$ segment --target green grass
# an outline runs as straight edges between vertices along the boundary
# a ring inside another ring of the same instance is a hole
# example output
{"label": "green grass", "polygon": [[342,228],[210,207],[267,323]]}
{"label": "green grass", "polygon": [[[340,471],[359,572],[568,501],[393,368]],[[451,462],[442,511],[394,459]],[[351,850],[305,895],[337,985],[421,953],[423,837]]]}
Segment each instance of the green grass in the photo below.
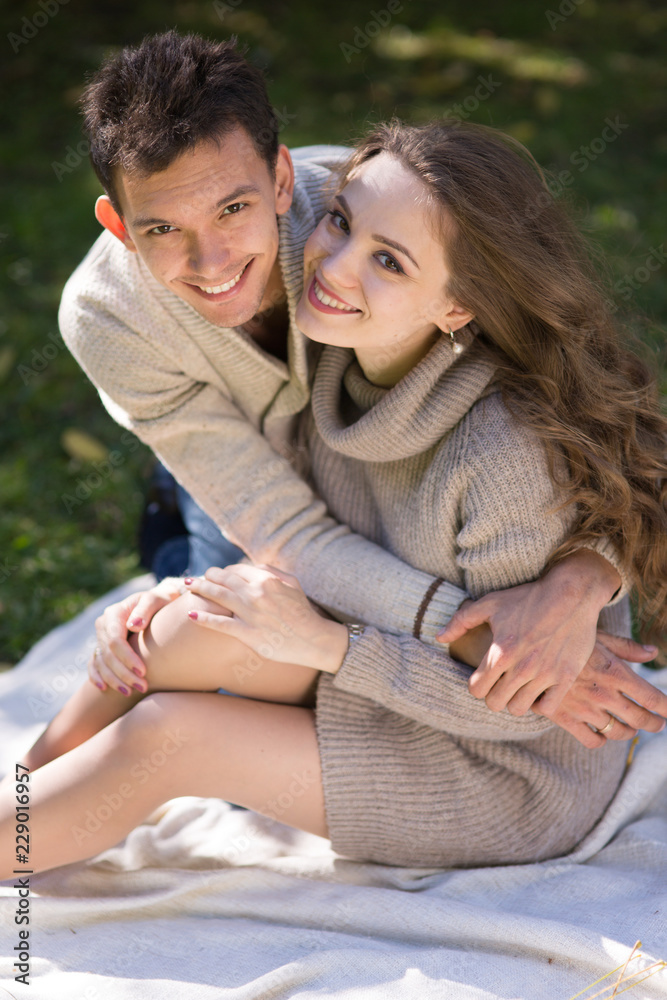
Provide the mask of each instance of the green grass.
{"label": "green grass", "polygon": [[[3,407],[0,425],[0,662],[15,663],[42,634],[79,611],[92,599],[138,571],[136,529],[150,457],[143,446],[133,449],[99,403],[98,396],[54,335],[61,286],[99,232],[91,210],[99,187],[77,145],[82,141],[76,104],[84,80],[109,50],[170,26],[223,38],[234,31],[248,46],[251,58],[266,70],[273,102],[288,121],[281,137],[289,146],[319,141],[351,142],[366,123],[398,114],[413,121],[440,114],[460,103],[472,118],[513,132],[557,175],[568,169],[573,180],[562,186],[591,237],[607,253],[612,281],[625,283],[628,311],[646,314],[645,323],[627,322],[642,335],[665,388],[667,295],[664,267],[644,279],[647,255],[663,244],[667,199],[667,72],[665,57],[667,11],[642,0],[580,3],[572,15],[556,22],[559,6],[536,3],[450,0],[447,6],[421,0],[406,0],[392,16],[386,5],[341,1],[332,9],[306,3],[254,0],[235,2],[72,2],[35,30],[37,3],[17,2],[1,15],[3,102],[0,147],[5,198],[0,217],[0,379]],[[75,507],[62,499],[96,471],[90,463],[63,448],[63,435],[70,427],[88,431],[107,449],[120,451],[124,460]],[[607,117],[629,126],[592,159],[578,151],[600,137]],[[490,75],[490,95],[473,108],[475,87]],[[388,23],[377,34],[372,10]]]}

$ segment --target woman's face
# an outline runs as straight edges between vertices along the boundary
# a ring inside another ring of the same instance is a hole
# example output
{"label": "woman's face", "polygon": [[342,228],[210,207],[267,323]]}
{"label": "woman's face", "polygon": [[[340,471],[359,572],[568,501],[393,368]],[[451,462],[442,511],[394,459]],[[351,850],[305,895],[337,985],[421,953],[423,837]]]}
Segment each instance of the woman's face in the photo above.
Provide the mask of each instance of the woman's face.
{"label": "woman's face", "polygon": [[433,233],[438,227],[433,224],[434,205],[426,186],[396,158],[384,152],[365,162],[350,178],[306,244],[304,290],[296,312],[297,326],[313,341],[353,348],[368,378],[380,385],[393,385],[426,354],[442,331],[457,330],[473,317],[453,303],[446,291],[449,278],[443,246]]}

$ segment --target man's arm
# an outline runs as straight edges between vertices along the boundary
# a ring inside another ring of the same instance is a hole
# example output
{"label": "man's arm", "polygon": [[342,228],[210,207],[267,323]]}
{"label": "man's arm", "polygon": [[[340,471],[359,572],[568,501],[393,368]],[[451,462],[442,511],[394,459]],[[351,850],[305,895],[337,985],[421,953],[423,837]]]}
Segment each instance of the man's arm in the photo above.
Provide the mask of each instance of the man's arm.
{"label": "man's arm", "polygon": [[[257,563],[269,563],[298,576],[310,597],[342,619],[359,620],[361,606],[369,623],[393,634],[418,634],[424,642],[433,642],[437,632],[467,596],[462,589],[413,568],[331,518],[325,508],[285,459],[279,456],[235,404],[230,392],[187,375],[175,359],[182,340],[189,351],[197,350],[184,331],[179,330],[168,315],[162,344],[133,327],[139,304],[121,295],[109,307],[73,288],[64,294],[60,317],[63,338],[100,393],[113,417],[148,443],[205,510]],[[517,607],[510,594],[499,596],[496,620]],[[593,629],[600,609],[594,600],[580,603],[587,608]],[[526,622],[525,641],[530,646],[534,623]],[[124,624],[119,621],[114,629],[121,634]],[[570,608],[563,608],[563,617],[569,617]]]}
{"label": "man's arm", "polygon": [[298,575],[312,599],[342,618],[358,619],[358,608],[364,605],[373,624],[396,634],[413,632],[419,614],[423,620],[422,628],[433,636],[439,626],[448,620],[466,596],[466,592],[444,582],[428,597],[436,580],[430,575],[414,568],[334,520],[287,460],[277,453],[227,394],[210,384],[198,382],[180,369],[164,350],[120,318],[102,310],[92,301],[65,295],[60,317],[63,339],[98,390],[112,417],[148,444],[215,522],[257,563],[270,563]]}

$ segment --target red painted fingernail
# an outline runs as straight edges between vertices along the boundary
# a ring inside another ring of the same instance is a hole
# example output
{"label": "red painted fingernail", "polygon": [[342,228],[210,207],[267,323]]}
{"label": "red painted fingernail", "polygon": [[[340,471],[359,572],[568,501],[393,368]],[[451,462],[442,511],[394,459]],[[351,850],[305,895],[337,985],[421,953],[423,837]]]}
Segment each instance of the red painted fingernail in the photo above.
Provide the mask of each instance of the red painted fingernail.
{"label": "red painted fingernail", "polygon": [[185,583],[183,584],[189,585],[193,582],[193,578],[189,577],[185,577],[183,582]]}
{"label": "red painted fingernail", "polygon": [[123,686],[119,686],[118,691],[127,697],[129,694],[129,690]]}
{"label": "red painted fingernail", "polygon": [[133,688],[140,692],[143,692],[144,690],[143,686],[139,684],[135,683],[134,682],[133,687]]}
{"label": "red painted fingernail", "polygon": [[197,620],[199,614],[195,611],[189,611],[188,613],[188,617],[194,620]]}
{"label": "red painted fingernail", "polygon": [[139,626],[143,624],[143,618],[139,617],[135,618],[133,618],[130,623],[133,626]]}
{"label": "red painted fingernail", "polygon": [[103,691],[104,689],[104,685],[100,682],[96,681],[95,683],[98,688]]}
{"label": "red painted fingernail", "polygon": [[135,675],[143,679],[143,675],[139,668],[134,667],[132,670]]}

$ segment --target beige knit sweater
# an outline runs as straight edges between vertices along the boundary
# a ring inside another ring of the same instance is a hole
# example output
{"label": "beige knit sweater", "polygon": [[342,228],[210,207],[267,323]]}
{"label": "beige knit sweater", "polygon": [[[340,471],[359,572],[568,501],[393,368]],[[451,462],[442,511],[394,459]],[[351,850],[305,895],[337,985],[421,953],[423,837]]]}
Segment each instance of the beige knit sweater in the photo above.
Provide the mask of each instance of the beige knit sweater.
{"label": "beige knit sweater", "polygon": [[[397,634],[412,632],[415,618],[434,578],[430,573],[417,569],[335,521],[287,460],[271,448],[271,442],[286,453],[294,416],[307,404],[316,348],[294,327],[294,313],[303,285],[303,246],[326,208],[325,186],[331,174],[327,166],[308,159],[296,164],[296,185],[292,210],[280,219],[280,263],[286,287],[290,314],[288,365],[261,350],[244,332],[213,326],[182,300],[155,281],[141,261],[110,234],[104,232],[64,288],[59,318],[63,339],[97,388],[111,415],[147,443],[211,517],[257,562],[271,563],[297,575],[310,597],[342,619],[366,620]],[[442,585],[426,608],[423,631],[431,637],[467,596],[459,587]],[[339,148],[338,160],[350,152]]]}
{"label": "beige knit sweater", "polygon": [[[601,749],[589,752],[567,733],[532,713],[520,718],[490,711],[467,691],[468,669],[431,644],[369,628],[353,642],[337,674],[322,674],[318,687],[316,718],[329,829],[334,849],[347,857],[397,865],[436,866],[522,863],[561,855],[573,847],[599,819],[620,782],[628,744],[609,742]],[[351,351],[328,347],[319,361],[307,425],[313,480],[335,517],[429,575],[442,576],[474,596],[534,579],[568,531],[569,515],[552,510],[559,501],[547,471],[543,450],[533,434],[513,421],[492,384],[492,368],[463,356],[456,364],[448,340],[442,337],[421,363],[390,391],[368,384]],[[629,605],[626,599],[602,613],[605,628],[629,636]]]}

